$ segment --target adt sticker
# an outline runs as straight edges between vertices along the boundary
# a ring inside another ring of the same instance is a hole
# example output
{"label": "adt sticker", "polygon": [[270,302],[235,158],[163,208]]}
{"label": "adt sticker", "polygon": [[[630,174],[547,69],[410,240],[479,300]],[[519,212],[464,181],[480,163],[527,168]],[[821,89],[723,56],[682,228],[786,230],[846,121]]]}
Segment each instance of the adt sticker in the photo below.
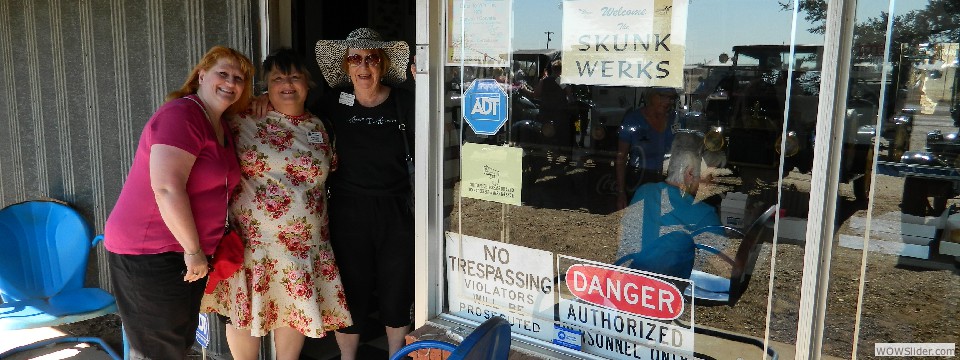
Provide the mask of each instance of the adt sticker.
{"label": "adt sticker", "polygon": [[557,345],[559,345],[579,351],[581,350],[582,344],[582,330],[573,329],[554,324],[555,330],[555,336],[552,342]]}
{"label": "adt sticker", "polygon": [[461,97],[462,117],[476,134],[485,135],[495,135],[507,120],[507,95],[499,83],[492,79],[475,79]]}
{"label": "adt sticker", "polygon": [[198,326],[196,332],[196,340],[201,348],[207,348],[209,343],[209,323],[207,317],[203,314],[199,314],[199,321]]}

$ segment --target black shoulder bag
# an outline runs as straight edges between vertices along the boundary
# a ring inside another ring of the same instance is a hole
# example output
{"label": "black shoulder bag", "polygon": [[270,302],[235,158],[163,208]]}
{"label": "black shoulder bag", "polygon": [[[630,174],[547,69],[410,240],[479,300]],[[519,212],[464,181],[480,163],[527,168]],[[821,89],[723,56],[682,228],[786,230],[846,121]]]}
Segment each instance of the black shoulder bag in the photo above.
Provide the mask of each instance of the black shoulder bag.
{"label": "black shoulder bag", "polygon": [[408,197],[408,203],[411,210],[412,211],[414,207],[414,200],[415,168],[414,159],[410,148],[407,130],[407,117],[403,107],[401,104],[403,100],[399,95],[395,100],[399,122],[398,128],[403,140],[405,151],[405,159],[407,167],[410,186],[410,191]]}

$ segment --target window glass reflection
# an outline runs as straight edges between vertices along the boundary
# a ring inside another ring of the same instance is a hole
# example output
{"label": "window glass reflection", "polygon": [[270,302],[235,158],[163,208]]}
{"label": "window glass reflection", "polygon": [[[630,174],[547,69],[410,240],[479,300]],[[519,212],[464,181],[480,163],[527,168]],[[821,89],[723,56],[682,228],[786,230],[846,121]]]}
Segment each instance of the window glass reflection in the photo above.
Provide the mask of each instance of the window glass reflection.
{"label": "window glass reflection", "polygon": [[[823,34],[805,31],[820,25],[804,21],[803,13],[770,1],[689,2],[682,88],[587,85],[564,82],[564,75],[578,69],[561,66],[564,54],[561,48],[563,3],[514,2],[512,44],[503,67],[485,67],[450,64],[444,69],[446,142],[444,171],[449,219],[448,231],[575,258],[655,272],[693,281],[693,286],[675,283],[688,305],[693,291],[697,328],[718,330],[710,336],[726,342],[738,358],[759,358],[765,347],[791,354],[796,335],[804,243],[823,57]],[[459,177],[461,145],[465,143],[521,147],[522,179],[521,207],[462,196],[466,185]],[[503,128],[494,135],[477,134],[462,119],[461,96],[478,79],[494,79],[509,96],[509,117]],[[873,142],[855,128],[844,135],[843,200],[855,206],[865,207]],[[865,88],[859,97],[849,100],[850,118],[867,127],[880,107],[879,93]],[[716,347],[697,344],[696,353],[724,359]],[[566,296],[562,276],[558,276],[557,291]],[[799,20],[797,35],[790,33],[795,14]]]}
{"label": "window glass reflection", "polygon": [[956,90],[960,80],[956,73],[960,38],[960,6],[956,2],[934,0],[930,1],[858,3],[845,126],[862,143],[870,143],[863,186],[852,190],[867,193],[869,202],[853,203],[844,200],[847,194],[842,187],[837,216],[838,226],[831,269],[830,297],[826,317],[824,347],[826,355],[872,357],[875,353],[875,344],[888,342],[953,343],[959,338],[957,319],[960,314],[954,305],[960,297],[960,282],[954,234],[958,191],[957,152],[953,150],[958,126],[955,109],[958,102]]}

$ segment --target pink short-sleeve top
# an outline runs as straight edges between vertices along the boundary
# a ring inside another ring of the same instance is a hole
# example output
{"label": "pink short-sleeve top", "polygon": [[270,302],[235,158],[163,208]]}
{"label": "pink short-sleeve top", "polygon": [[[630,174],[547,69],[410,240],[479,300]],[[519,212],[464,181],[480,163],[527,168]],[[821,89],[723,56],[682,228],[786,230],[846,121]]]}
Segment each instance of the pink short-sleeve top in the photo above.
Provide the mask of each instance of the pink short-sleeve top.
{"label": "pink short-sleeve top", "polygon": [[220,120],[224,132],[225,146],[219,144],[213,128],[207,120],[200,100],[194,95],[169,101],[160,107],[148,121],[141,135],[133,163],[116,204],[106,222],[104,245],[112,253],[138,255],[185,251],[161,218],[151,185],[149,168],[151,147],[157,143],[176,147],[196,156],[196,160],[191,170],[186,186],[192,212],[202,248],[205,254],[212,254],[223,233],[229,195],[239,182],[240,172],[232,135],[226,121]]}

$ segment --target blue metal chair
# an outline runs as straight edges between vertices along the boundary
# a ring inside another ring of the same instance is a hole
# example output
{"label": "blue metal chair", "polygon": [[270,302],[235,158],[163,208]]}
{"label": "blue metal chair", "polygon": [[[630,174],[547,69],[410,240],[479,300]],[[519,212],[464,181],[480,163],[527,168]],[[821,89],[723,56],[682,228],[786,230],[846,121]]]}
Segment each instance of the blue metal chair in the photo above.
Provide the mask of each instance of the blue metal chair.
{"label": "blue metal chair", "polygon": [[[665,239],[662,241],[680,242],[684,240],[692,242],[691,247],[717,257],[729,264],[731,268],[729,276],[723,276],[706,272],[696,269],[690,271],[689,278],[694,285],[684,288],[683,294],[688,299],[695,297],[698,305],[735,305],[749,284],[763,241],[772,233],[768,224],[776,210],[776,206],[771,206],[748,228],[746,235],[734,228],[727,226],[709,226],[698,229],[689,234],[683,234],[671,233],[666,235],[676,235],[676,239]],[[693,243],[693,239],[706,232],[725,233],[742,239],[734,258],[730,257],[718,249],[702,243]],[[637,269],[650,271],[644,266],[652,264],[637,264],[638,259],[638,253],[626,255],[615,261],[613,265],[629,267]]]}
{"label": "blue metal chair", "polygon": [[[703,244],[697,244],[697,249],[707,252],[720,258],[731,266],[729,277],[722,276],[696,270],[692,272],[690,278],[692,285],[685,288],[683,294],[685,298],[695,298],[696,304],[702,306],[716,306],[721,305],[734,306],[746,290],[751,279],[763,242],[772,239],[772,228],[769,224],[777,210],[777,206],[773,205],[757,218],[742,236],[742,240],[733,259],[717,249]],[[712,329],[701,326],[694,327],[695,333],[742,343],[752,345],[760,349],[765,348],[762,340],[727,331]],[[775,349],[767,346],[767,354],[771,360],[777,360],[779,356]],[[696,230],[692,235],[695,236],[706,231],[715,231],[710,227]],[[741,234],[736,230],[722,225],[723,229],[736,234]]]}
{"label": "blue metal chair", "polygon": [[451,353],[447,360],[499,360],[508,358],[511,341],[511,331],[509,322],[501,317],[494,316],[484,322],[465,338],[459,345],[437,340],[421,340],[405,346],[392,356],[390,360],[399,360],[416,351],[426,349],[435,349],[448,351]]}
{"label": "blue metal chair", "polygon": [[[16,330],[52,326],[86,320],[116,312],[117,308],[113,296],[98,288],[87,288],[83,286],[90,249],[100,241],[102,237],[93,238],[92,229],[79,213],[65,204],[53,201],[29,201],[8,206],[0,210],[0,301],[0,330]],[[0,354],[1,359],[16,353],[57,343],[70,342],[96,343],[114,359],[121,359],[102,339],[97,338],[65,336],[42,341],[18,347]]]}
{"label": "blue metal chair", "polygon": [[[697,249],[705,251],[717,256],[731,265],[730,276],[722,276],[695,270],[691,274],[690,278],[695,288],[687,287],[683,293],[686,298],[695,297],[697,305],[723,305],[734,306],[746,290],[751,279],[763,242],[772,237],[772,229],[768,224],[777,210],[777,206],[771,206],[754,221],[743,236],[735,257],[731,258],[714,248],[703,244],[697,244]],[[712,229],[706,228],[695,231],[693,236]],[[733,228],[721,227],[735,233],[740,233]]]}
{"label": "blue metal chair", "polygon": [[[775,205],[769,208],[756,219],[744,234],[737,229],[726,226],[709,226],[695,230],[687,236],[692,239],[705,232],[719,233],[723,232],[742,239],[733,259],[718,249],[702,243],[695,243],[695,249],[718,257],[731,266],[728,277],[693,269],[689,277],[692,284],[683,289],[683,295],[687,300],[694,299],[697,306],[716,306],[721,305],[734,306],[746,290],[751,279],[763,242],[772,237],[772,229],[768,224],[778,209]],[[697,325],[694,329],[695,333],[752,345],[761,349],[765,346],[761,340],[730,332],[711,329]],[[632,263],[636,258],[635,254],[629,254],[617,260],[613,265],[639,268]],[[767,348],[767,354],[774,360],[778,359],[778,353],[772,348]],[[698,353],[695,353],[696,357],[705,357]]]}

